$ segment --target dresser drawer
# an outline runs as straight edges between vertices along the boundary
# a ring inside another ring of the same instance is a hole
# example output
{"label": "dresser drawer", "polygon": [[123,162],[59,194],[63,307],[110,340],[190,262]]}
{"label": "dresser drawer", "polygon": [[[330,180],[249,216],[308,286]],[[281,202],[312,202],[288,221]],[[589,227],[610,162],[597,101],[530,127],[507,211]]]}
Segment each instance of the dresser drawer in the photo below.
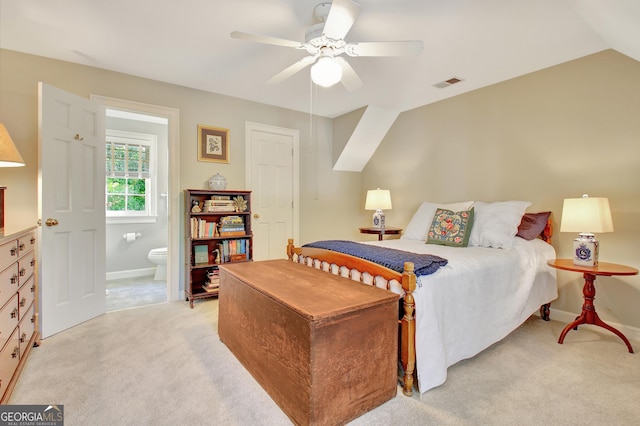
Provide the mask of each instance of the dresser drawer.
{"label": "dresser drawer", "polygon": [[33,251],[35,247],[36,240],[34,231],[21,236],[18,240],[18,245],[17,243],[18,251],[18,257],[21,257],[27,253]]}
{"label": "dresser drawer", "polygon": [[35,266],[35,257],[36,253],[32,250],[19,259],[18,265],[19,285],[25,282],[34,274]]}
{"label": "dresser drawer", "polygon": [[1,272],[0,273],[0,307],[4,306],[8,299],[15,294],[18,288],[18,264],[14,263]]}
{"label": "dresser drawer", "polygon": [[11,240],[0,245],[0,270],[4,270],[8,266],[13,263],[18,259],[18,240]]}
{"label": "dresser drawer", "polygon": [[16,293],[0,310],[0,348],[5,346],[9,338],[18,324],[18,294]]}
{"label": "dresser drawer", "polygon": [[9,338],[7,343],[0,353],[0,395],[4,396],[5,392],[9,386],[10,381],[18,365],[20,358],[20,351],[19,344],[18,329],[16,328]]}
{"label": "dresser drawer", "polygon": [[21,321],[26,314],[27,311],[31,306],[34,300],[36,287],[35,286],[35,279],[33,275],[29,280],[21,286],[18,292],[19,300],[19,321]]}
{"label": "dresser drawer", "polygon": [[35,323],[36,319],[35,314],[35,305],[33,304],[29,306],[21,317],[19,324],[20,357],[22,358],[29,345],[31,337],[32,337],[35,331]]}

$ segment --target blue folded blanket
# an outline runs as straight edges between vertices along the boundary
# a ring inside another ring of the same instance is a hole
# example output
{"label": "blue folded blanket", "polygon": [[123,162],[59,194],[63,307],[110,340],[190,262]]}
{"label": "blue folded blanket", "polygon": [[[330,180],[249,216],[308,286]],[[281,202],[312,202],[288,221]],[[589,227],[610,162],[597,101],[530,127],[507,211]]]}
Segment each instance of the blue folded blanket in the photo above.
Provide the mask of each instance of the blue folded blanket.
{"label": "blue folded blanket", "polygon": [[358,257],[381,265],[397,272],[403,272],[404,266],[404,262],[413,262],[416,276],[428,275],[434,273],[441,267],[446,265],[448,261],[441,257],[429,254],[419,254],[383,247],[342,240],[325,240],[303,245],[303,247],[310,247],[330,250]]}

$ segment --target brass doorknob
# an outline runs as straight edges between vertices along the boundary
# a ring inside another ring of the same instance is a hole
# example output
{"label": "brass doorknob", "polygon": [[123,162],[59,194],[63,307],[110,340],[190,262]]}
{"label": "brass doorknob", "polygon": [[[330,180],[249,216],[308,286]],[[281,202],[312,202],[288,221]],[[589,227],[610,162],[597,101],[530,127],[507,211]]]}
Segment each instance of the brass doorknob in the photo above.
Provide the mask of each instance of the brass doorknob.
{"label": "brass doorknob", "polygon": [[48,218],[45,222],[46,226],[55,226],[59,223],[57,219]]}
{"label": "brass doorknob", "polygon": [[259,219],[260,217],[261,216],[257,213],[255,213],[253,217],[256,219]]}

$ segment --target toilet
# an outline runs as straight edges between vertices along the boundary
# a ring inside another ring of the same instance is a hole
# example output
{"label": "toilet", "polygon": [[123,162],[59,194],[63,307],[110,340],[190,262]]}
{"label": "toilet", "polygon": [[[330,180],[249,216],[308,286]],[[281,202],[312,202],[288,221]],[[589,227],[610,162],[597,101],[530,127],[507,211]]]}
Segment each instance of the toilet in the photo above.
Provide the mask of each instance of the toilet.
{"label": "toilet", "polygon": [[153,280],[159,280],[166,281],[166,275],[167,253],[167,246],[162,248],[156,248],[151,250],[148,254],[148,259],[153,263],[157,265],[155,275]]}

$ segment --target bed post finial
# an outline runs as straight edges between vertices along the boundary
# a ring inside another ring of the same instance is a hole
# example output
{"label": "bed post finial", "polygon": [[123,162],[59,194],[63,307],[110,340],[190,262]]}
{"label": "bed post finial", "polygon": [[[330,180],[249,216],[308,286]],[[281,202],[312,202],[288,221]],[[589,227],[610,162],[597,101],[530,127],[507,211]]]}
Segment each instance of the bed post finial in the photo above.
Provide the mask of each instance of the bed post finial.
{"label": "bed post finial", "polygon": [[288,239],[287,250],[287,255],[289,260],[293,261],[293,247],[294,249],[293,239],[291,238]]}

